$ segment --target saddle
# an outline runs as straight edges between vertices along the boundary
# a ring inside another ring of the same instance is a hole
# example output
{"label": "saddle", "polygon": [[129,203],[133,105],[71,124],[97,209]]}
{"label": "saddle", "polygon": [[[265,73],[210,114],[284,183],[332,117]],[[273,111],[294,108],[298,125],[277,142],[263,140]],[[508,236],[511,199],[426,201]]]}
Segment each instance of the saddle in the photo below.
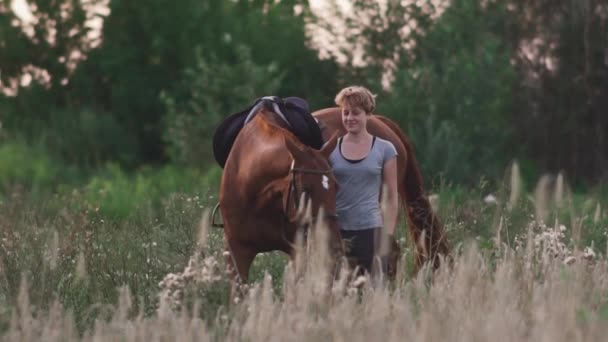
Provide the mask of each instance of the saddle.
{"label": "saddle", "polygon": [[213,151],[216,162],[223,168],[236,138],[243,127],[250,122],[258,111],[263,108],[273,112],[286,122],[291,132],[304,144],[318,150],[322,147],[324,142],[322,137],[321,130],[317,121],[310,112],[308,104],[305,100],[297,97],[289,97],[284,99],[274,96],[266,96],[258,99],[250,106],[244,110],[240,111],[229,116],[221,122],[215,130],[213,138]]}

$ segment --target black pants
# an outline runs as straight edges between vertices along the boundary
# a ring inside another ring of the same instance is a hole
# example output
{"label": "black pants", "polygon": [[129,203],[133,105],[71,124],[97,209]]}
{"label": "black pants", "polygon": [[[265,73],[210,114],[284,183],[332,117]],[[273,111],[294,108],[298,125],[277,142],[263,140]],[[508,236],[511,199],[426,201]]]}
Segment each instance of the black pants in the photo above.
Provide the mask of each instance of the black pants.
{"label": "black pants", "polygon": [[360,269],[360,274],[366,272],[370,274],[372,273],[372,267],[378,243],[378,237],[380,232],[380,228],[369,228],[371,229],[357,230],[341,230],[340,232],[341,236],[345,243],[346,255],[350,265],[352,268],[359,267]]}

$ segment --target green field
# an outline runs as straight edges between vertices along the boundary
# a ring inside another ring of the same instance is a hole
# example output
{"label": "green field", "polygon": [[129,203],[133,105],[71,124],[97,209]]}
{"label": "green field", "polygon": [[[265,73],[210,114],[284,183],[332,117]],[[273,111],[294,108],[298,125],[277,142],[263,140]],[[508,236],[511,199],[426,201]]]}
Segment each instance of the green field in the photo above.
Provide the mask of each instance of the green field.
{"label": "green field", "polygon": [[[53,340],[105,338],[127,340],[223,339],[236,340],[355,340],[380,339],[400,341],[407,337],[422,340],[593,340],[608,332],[608,272],[606,260],[607,197],[601,189],[583,194],[573,193],[558,178],[535,187],[522,185],[516,173],[494,190],[483,180],[476,189],[445,185],[432,190],[432,202],[445,224],[456,261],[454,269],[432,274],[426,270],[413,274],[413,250],[402,225],[399,229],[400,241],[405,250],[397,282],[374,286],[364,282],[358,290],[344,278],[328,286],[324,252],[313,243],[311,257],[304,259],[297,269],[305,275],[297,278],[287,257],[279,252],[259,255],[252,269],[250,291],[238,304],[228,305],[228,285],[222,253],[222,230],[209,227],[208,212],[216,202],[218,171],[202,174],[175,168],[142,171],[135,176],[128,176],[116,168],[110,168],[80,185],[40,187],[36,190],[7,184],[0,203],[0,327],[4,340]],[[546,224],[534,220],[544,215]]]}
{"label": "green field", "polygon": [[[608,2],[604,0],[448,0],[254,0],[161,0],[131,1],[109,0],[0,0],[0,341],[138,340],[323,341],[605,341],[608,334],[608,115]],[[414,271],[414,250],[402,222],[397,236],[404,252],[396,282],[371,284],[365,279],[339,278],[330,284],[322,244],[312,241],[294,266],[281,252],[258,255],[253,265],[248,289],[238,303],[229,303],[222,229],[209,227],[208,213],[217,202],[221,173],[213,154],[215,131],[228,116],[244,111],[262,96],[303,97],[314,111],[334,106],[337,92],[353,85],[363,85],[376,95],[375,113],[393,120],[409,138],[429,197],[445,227],[455,263],[452,269]]]}

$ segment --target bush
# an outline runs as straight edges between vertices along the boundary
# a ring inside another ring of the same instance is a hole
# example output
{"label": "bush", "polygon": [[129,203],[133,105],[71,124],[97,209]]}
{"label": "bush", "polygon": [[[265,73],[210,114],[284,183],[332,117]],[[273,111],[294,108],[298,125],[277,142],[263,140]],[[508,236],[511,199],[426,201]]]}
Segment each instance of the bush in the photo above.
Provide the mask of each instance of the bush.
{"label": "bush", "polygon": [[147,207],[156,208],[162,205],[162,198],[169,194],[197,196],[197,199],[207,202],[210,193],[214,187],[209,181],[213,176],[205,175],[195,169],[186,169],[173,166],[168,166],[158,169],[143,169],[134,174],[128,174],[116,164],[109,164],[97,175],[92,177],[84,188],[84,197],[87,203],[96,208],[105,216],[116,218],[127,218],[138,210]]}
{"label": "bush", "polygon": [[428,175],[443,174],[451,181],[473,184],[482,176],[496,178],[507,165],[508,160],[517,156],[519,149],[516,145],[510,144],[512,135],[510,116],[512,110],[512,92],[515,86],[516,74],[510,63],[512,50],[506,41],[497,33],[506,17],[506,12],[501,4],[489,4],[485,8],[476,1],[462,0],[454,1],[433,26],[412,52],[413,56],[403,55],[388,99],[380,101],[382,111],[394,116],[411,137],[418,152],[417,157]]}
{"label": "bush", "polygon": [[100,166],[109,161],[117,162],[126,165],[133,165],[137,159],[140,142],[121,125],[111,114],[102,111],[85,109],[53,110],[47,127],[41,131],[42,140],[48,145],[52,152],[60,156],[66,163],[88,168]]}
{"label": "bush", "polygon": [[53,185],[59,177],[61,168],[59,163],[50,157],[45,148],[41,146],[32,146],[20,141],[11,141],[0,144],[0,186],[5,190],[9,187],[18,184],[30,189],[44,187]]}

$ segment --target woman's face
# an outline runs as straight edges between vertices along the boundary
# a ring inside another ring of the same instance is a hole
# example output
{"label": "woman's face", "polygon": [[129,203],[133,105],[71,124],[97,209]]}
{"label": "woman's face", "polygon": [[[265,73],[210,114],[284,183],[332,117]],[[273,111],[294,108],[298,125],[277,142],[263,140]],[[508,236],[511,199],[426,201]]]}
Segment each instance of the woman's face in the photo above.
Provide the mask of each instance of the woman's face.
{"label": "woman's face", "polygon": [[347,132],[352,133],[359,133],[365,130],[368,117],[366,113],[362,108],[358,107],[353,107],[347,104],[342,107],[342,122]]}

